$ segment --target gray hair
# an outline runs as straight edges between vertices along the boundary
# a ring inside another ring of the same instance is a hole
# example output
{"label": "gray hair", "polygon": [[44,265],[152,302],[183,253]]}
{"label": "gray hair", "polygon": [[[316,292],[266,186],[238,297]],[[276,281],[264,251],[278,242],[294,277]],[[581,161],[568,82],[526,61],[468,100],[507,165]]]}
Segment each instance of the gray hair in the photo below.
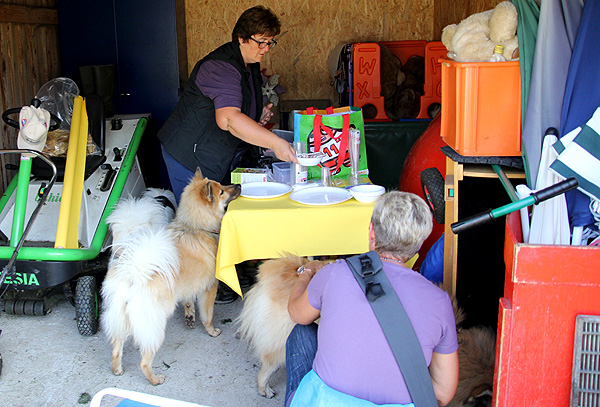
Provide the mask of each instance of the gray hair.
{"label": "gray hair", "polygon": [[379,253],[387,252],[405,261],[413,257],[419,250],[426,238],[430,235],[433,226],[432,215],[428,206],[422,198],[412,193],[397,191],[391,191],[381,196],[376,203],[371,219],[374,228],[375,238],[375,245],[374,250]]}

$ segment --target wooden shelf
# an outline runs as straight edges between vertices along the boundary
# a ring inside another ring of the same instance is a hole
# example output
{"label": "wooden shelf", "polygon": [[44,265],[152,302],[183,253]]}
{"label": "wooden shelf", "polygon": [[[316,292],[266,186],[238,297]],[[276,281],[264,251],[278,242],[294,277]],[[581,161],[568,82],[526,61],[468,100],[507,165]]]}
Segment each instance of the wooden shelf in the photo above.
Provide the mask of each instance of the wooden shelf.
{"label": "wooden shelf", "polygon": [[[462,164],[454,161],[450,158],[446,157],[445,200],[444,253],[444,285],[446,289],[456,295],[456,291],[458,248],[458,235],[453,232],[451,228],[452,224],[458,221],[459,197],[459,183],[465,177],[488,178],[498,178],[498,176],[490,164]],[[506,167],[501,167],[504,172],[509,179],[525,179],[525,175],[522,170]]]}

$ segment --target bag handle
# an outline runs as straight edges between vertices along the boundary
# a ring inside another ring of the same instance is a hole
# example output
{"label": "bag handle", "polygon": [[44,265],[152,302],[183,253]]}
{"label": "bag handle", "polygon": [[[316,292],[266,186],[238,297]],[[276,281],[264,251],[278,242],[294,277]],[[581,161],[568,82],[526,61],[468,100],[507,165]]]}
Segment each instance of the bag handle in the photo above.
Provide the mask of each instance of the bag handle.
{"label": "bag handle", "polygon": [[[335,172],[338,172],[345,159],[348,152],[349,135],[350,115],[348,114],[342,114],[343,122],[340,147],[338,153],[337,163]],[[314,152],[320,151],[321,147],[321,138],[320,136],[322,130],[331,138],[335,138],[333,132],[329,127],[322,124],[322,115],[316,114],[313,123]],[[311,107],[306,109],[307,114],[311,115],[314,114],[314,108]],[[334,114],[333,107],[328,107],[326,110],[327,114]]]}

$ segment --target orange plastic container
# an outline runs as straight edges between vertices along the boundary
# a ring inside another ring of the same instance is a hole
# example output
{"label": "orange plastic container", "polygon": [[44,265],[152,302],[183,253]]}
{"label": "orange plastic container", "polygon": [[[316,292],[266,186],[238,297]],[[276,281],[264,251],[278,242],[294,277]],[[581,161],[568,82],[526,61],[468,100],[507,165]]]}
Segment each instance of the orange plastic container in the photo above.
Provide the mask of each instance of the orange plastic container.
{"label": "orange plastic container", "polygon": [[461,63],[445,58],[441,58],[442,85],[441,136],[444,141],[457,152],[464,156],[520,156],[522,152],[521,133],[521,99],[520,66],[518,61],[498,62],[469,62]]}
{"label": "orange plastic container", "polygon": [[380,44],[385,45],[394,55],[398,57],[403,65],[414,55],[421,56],[425,58],[425,80],[424,89],[425,93],[421,98],[421,107],[417,118],[428,118],[427,109],[431,104],[441,102],[441,69],[439,58],[446,54],[447,50],[440,41],[428,42],[424,40],[417,40],[413,41],[389,41],[378,43],[353,43],[352,57],[353,73],[353,106],[362,108],[367,105],[373,105],[377,111],[376,117],[365,121],[389,121],[384,108],[384,99],[381,95],[380,60]]}

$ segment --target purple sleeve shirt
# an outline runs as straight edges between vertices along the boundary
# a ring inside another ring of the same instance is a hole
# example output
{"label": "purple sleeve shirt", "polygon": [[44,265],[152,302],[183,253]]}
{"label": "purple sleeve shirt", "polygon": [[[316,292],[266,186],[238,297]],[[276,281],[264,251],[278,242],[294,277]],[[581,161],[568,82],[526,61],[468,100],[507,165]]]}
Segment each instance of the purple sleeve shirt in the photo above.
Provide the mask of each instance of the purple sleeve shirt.
{"label": "purple sleeve shirt", "polygon": [[198,70],[196,75],[195,82],[203,94],[213,100],[216,109],[227,107],[236,107],[241,109],[242,105],[241,74],[232,65],[226,62],[218,60],[210,60],[203,63]]}
{"label": "purple sleeve shirt", "polygon": [[[234,107],[242,109],[242,100],[241,77],[239,71],[235,69],[233,65],[221,60],[210,60],[203,63],[199,68],[196,75],[195,83],[203,94],[214,101],[215,109],[226,107]],[[249,84],[252,94],[249,117],[254,117],[257,111],[254,95],[256,91],[251,80]]]}
{"label": "purple sleeve shirt", "polygon": [[[309,303],[321,312],[318,333],[318,348],[313,367],[315,371],[328,386],[347,394],[379,404],[410,403],[411,399],[396,361],[375,315],[351,271],[344,261],[339,261],[318,272],[308,286]],[[448,354],[456,351],[458,346],[454,316],[450,300],[447,294],[419,274],[402,266],[384,262],[384,271],[397,293],[413,325],[429,366],[433,352]]]}

